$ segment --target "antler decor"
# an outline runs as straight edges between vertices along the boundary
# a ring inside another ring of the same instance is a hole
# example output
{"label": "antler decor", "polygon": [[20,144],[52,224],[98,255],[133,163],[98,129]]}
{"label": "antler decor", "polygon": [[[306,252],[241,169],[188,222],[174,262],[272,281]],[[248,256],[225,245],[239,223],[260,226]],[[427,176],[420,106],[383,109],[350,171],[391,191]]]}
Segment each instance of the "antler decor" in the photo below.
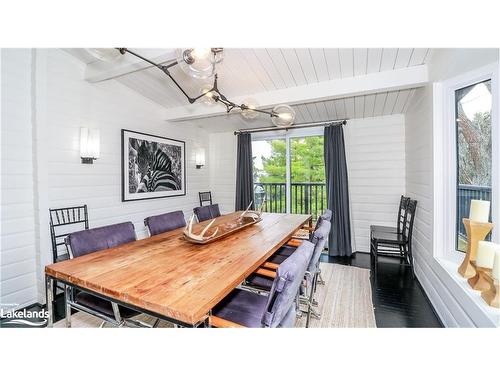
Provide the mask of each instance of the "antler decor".
{"label": "antler decor", "polygon": [[[221,216],[214,219],[205,227],[201,231],[199,234],[193,234],[193,229],[194,215],[192,215],[183,233],[185,240],[197,244],[206,244],[220,239],[238,231],[262,221],[262,212],[265,204],[265,200],[258,211],[250,210],[252,202],[245,211],[240,214],[237,212],[230,214]],[[209,232],[210,227],[213,232]],[[215,226],[212,225],[216,222]]]}
{"label": "antler decor", "polygon": [[265,197],[258,211],[254,210],[250,210],[250,208],[253,203],[253,201],[251,201],[249,205],[245,211],[240,215],[240,219],[246,218],[250,218],[256,221],[261,220],[262,212],[264,207],[266,203]]}
{"label": "antler decor", "polygon": [[192,233],[192,228],[195,214],[192,214],[188,223],[183,233],[185,237],[193,241],[194,242],[206,242],[211,239],[215,237],[219,230],[219,228],[216,228],[212,235],[205,237],[204,236],[205,234],[215,221],[215,219],[214,219],[203,229],[201,233],[197,235]]}

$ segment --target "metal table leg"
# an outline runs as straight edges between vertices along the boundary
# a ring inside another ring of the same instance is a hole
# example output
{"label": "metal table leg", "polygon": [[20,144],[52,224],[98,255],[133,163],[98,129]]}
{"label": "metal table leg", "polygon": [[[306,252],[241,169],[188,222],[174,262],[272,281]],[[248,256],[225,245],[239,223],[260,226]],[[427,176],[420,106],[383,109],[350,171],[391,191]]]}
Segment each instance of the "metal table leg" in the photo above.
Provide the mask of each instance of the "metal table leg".
{"label": "metal table leg", "polygon": [[69,285],[65,285],[64,287],[65,295],[65,322],[66,328],[71,328],[71,305],[70,305],[72,294],[72,289]]}
{"label": "metal table leg", "polygon": [[47,327],[53,327],[54,316],[53,301],[54,296],[53,295],[53,290],[54,282],[52,278],[47,275],[45,276],[46,280],[46,305],[48,312],[48,318]]}

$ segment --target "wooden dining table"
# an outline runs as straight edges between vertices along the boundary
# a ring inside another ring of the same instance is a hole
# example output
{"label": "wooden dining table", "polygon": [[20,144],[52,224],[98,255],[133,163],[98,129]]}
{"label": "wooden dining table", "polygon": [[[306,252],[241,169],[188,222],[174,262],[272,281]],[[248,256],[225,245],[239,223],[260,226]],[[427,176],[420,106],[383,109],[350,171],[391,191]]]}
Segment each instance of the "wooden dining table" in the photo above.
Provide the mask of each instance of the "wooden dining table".
{"label": "wooden dining table", "polygon": [[[310,221],[311,215],[262,213],[262,221],[214,242],[202,245],[188,242],[183,236],[183,227],[175,230],[54,264],[45,267],[47,294],[47,305],[49,309],[49,326],[53,324],[52,300],[52,286],[55,281],[79,290],[82,290],[107,300],[182,326],[196,326],[206,322],[213,307],[256,270],[277,250],[288,241],[297,230]],[[235,220],[242,212],[235,212],[215,218],[214,226]],[[193,232],[198,233],[209,221],[195,224]]]}

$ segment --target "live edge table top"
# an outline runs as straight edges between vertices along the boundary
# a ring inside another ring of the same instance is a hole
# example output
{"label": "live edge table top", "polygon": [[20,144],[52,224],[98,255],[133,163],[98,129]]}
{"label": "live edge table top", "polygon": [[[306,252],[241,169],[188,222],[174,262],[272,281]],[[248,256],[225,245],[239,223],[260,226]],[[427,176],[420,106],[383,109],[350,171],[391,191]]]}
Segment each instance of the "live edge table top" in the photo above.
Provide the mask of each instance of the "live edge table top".
{"label": "live edge table top", "polygon": [[[210,310],[249,275],[257,269],[265,260],[290,239],[294,232],[311,219],[309,215],[263,213],[261,222],[246,228],[220,240],[204,245],[189,243],[182,236],[183,228],[51,265],[45,267],[46,274],[54,278],[95,292],[99,294],[151,312],[189,324],[196,324],[206,318]],[[233,220],[242,212],[237,212],[218,217],[214,225]],[[194,226],[193,232],[197,233],[209,222],[203,222]]]}

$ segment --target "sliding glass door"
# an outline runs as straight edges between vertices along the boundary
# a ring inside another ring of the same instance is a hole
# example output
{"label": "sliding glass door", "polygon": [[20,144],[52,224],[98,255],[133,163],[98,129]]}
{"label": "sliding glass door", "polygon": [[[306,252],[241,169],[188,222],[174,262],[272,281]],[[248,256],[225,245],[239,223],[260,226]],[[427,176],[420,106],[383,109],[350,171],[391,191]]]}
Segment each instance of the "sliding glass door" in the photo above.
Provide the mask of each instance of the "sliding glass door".
{"label": "sliding glass door", "polygon": [[286,139],[270,139],[268,140],[260,140],[252,142],[253,167],[254,173],[254,201],[257,208],[261,206],[262,202],[266,199],[265,212],[287,213],[287,152]]}
{"label": "sliding glass door", "polygon": [[261,138],[252,142],[253,147],[254,171],[254,189],[256,206],[260,207],[261,202],[266,198],[265,212],[311,214],[314,221],[326,207],[325,175],[324,171],[323,140],[323,135],[309,135],[299,136],[287,135],[280,138]]}
{"label": "sliding glass door", "polygon": [[306,137],[300,137],[290,138],[290,181],[291,203],[289,212],[301,214],[312,214],[314,221],[326,207],[325,174],[323,151],[323,136],[308,136]]}

